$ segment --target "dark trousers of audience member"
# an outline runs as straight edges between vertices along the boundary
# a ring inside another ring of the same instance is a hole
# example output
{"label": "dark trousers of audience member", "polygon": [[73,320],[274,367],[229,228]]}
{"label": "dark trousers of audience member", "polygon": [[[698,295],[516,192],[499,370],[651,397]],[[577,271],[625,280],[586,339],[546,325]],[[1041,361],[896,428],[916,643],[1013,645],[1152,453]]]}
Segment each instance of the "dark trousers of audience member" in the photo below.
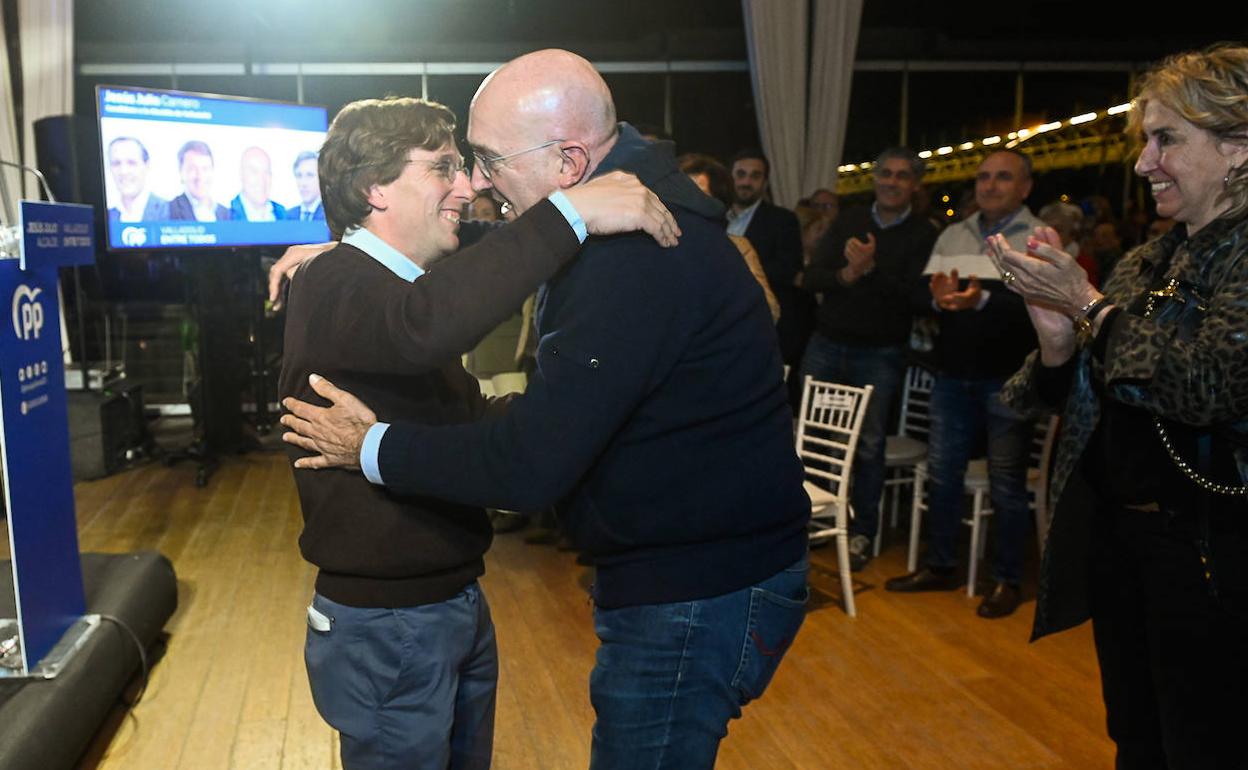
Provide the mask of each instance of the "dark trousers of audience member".
{"label": "dark trousers of audience member", "polygon": [[1241,497],[1232,506],[1225,501],[1209,517],[1208,562],[1202,562],[1200,518],[1195,511],[1144,511],[1111,507],[1098,521],[1092,584],[1092,620],[1107,712],[1108,730],[1118,747],[1117,766],[1120,770],[1163,768],[1170,770],[1215,770],[1248,767],[1243,698],[1248,686],[1248,511]]}
{"label": "dark trousers of audience member", "polygon": [[967,380],[938,376],[933,385],[928,459],[929,473],[928,547],[924,562],[933,568],[946,569],[957,566],[956,542],[961,526],[965,501],[964,484],[966,470],[974,447],[985,430],[987,435],[988,469],[995,535],[994,580],[1018,587],[1021,577],[1022,555],[1030,518],[1026,482],[1030,450],[1034,428],[1032,423],[1001,402],[998,396],[1004,379]]}
{"label": "dark trousers of audience member", "polygon": [[777,324],[777,336],[783,363],[790,367],[790,375],[787,382],[787,390],[791,406],[795,416],[800,408],[803,386],[803,380],[801,372],[804,353],[815,326],[815,311],[816,307],[812,294],[791,287],[791,291],[783,293],[777,292],[782,307],[781,316]]}
{"label": "dark trousers of audience member", "polygon": [[809,341],[802,361],[801,374],[820,380],[858,387],[873,385],[874,389],[867,406],[854,460],[850,501],[854,512],[849,528],[851,534],[875,538],[879,524],[878,510],[885,479],[885,444],[888,431],[888,420],[904,379],[905,353],[902,347],[875,347],[857,346],[834,342],[820,333],[815,333]]}
{"label": "dark trousers of audience member", "polygon": [[495,631],[484,594],[476,581],[452,599],[432,604],[398,608],[360,608],[339,604],[315,593],[312,607],[331,623],[327,632],[308,627],[304,656],[314,702],[323,719],[339,731],[343,770],[392,770],[396,768],[446,768],[450,770],[487,770],[491,764],[498,669],[498,656]]}
{"label": "dark trousers of audience member", "polygon": [[590,770],[711,770],[730,720],[739,717],[743,706],[762,695],[802,624],[809,593],[807,585],[808,559],[804,559],[755,585],[724,595],[700,600],[609,609],[594,608],[595,631],[601,642],[590,678],[590,698],[596,714],[591,751]]}

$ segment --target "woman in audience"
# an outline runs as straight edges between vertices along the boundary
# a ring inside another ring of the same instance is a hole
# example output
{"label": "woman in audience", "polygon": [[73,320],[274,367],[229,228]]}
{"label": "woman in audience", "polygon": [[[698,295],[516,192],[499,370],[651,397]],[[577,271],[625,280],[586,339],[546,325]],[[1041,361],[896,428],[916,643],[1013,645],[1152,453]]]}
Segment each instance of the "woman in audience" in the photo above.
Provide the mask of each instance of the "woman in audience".
{"label": "woman in audience", "polygon": [[1159,216],[1175,218],[1176,228],[1124,256],[1098,293],[1050,228],[1039,229],[1023,255],[996,244],[1008,286],[1025,297],[1041,346],[1002,394],[1016,407],[1046,403],[1063,408],[1064,415],[1051,489],[1056,508],[1044,553],[1034,631],[1035,638],[1092,619],[1111,736],[1118,745],[1118,768],[1244,768],[1243,709],[1231,706],[1248,687],[1248,361],[1248,48],[1225,46],[1171,57],[1140,80],[1130,123],[1144,143],[1134,170],[1149,180]]}
{"label": "woman in audience", "polygon": [[1083,239],[1083,212],[1079,207],[1059,200],[1050,203],[1041,208],[1037,216],[1058,233],[1062,243],[1061,249],[1069,254],[1076,255],[1077,260],[1087,273],[1089,282],[1094,286],[1099,287],[1101,283],[1101,277],[1095,260],[1081,252],[1081,243]]}
{"label": "woman in audience", "polygon": [[794,208],[794,212],[798,219],[801,230],[803,249],[803,267],[810,265],[819,242],[829,229],[833,221],[822,215],[819,210],[809,205],[800,204]]}
{"label": "woman in audience", "polygon": [[[716,160],[708,155],[689,153],[678,158],[679,167],[706,194],[724,204],[726,208],[731,206],[733,198],[733,185],[731,176],[726,168]],[[756,251],[746,237],[729,235],[730,239],[741,253],[752,274],[760,285],[774,321],[778,320],[780,313],[780,306],[769,284]]]}

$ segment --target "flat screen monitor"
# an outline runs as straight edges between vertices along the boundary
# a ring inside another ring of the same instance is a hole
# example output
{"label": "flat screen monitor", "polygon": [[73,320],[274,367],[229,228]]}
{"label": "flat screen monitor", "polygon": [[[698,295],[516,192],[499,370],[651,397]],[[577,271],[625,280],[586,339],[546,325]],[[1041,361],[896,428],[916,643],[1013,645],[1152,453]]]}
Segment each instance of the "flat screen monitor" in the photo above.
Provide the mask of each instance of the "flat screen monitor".
{"label": "flat screen monitor", "polygon": [[325,107],[236,97],[123,86],[97,86],[96,91],[105,195],[107,241],[109,250],[217,249],[231,247],[277,246],[325,241],[329,236],[317,177],[317,156],[327,131],[328,117]]}

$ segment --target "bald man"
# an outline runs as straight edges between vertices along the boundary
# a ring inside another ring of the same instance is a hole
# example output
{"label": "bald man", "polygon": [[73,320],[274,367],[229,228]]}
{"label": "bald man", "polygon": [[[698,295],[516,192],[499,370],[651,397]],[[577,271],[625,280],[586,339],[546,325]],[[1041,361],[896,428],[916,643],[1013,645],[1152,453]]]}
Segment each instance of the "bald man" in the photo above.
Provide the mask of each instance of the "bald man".
{"label": "bald man", "polygon": [[286,208],[270,199],[272,180],[272,164],[268,153],[258,147],[246,148],[241,156],[240,169],[240,191],[231,202],[231,219],[258,222],[268,222],[285,219]]}
{"label": "bald man", "polygon": [[591,753],[593,768],[711,768],[730,719],[764,690],[801,625],[806,598],[808,500],[794,450],[779,350],[764,295],[724,232],[724,209],[678,170],[670,143],[650,144],[627,124],[617,123],[610,91],[588,62],[566,51],[546,50],[519,57],[488,76],[472,100],[468,132],[474,159],[472,188],[491,193],[511,220],[551,195],[609,171],[628,170],[654,191],[675,217],[683,236],[675,248],[664,250],[642,234],[587,239],[578,257],[544,286],[539,299],[537,366],[526,391],[496,416],[464,425],[379,424],[366,405],[324,380],[313,387],[336,406],[321,409],[289,400],[288,440],[321,455],[296,462],[301,467],[362,467],[369,480],[399,494],[429,495],[462,503],[514,510],[538,510],[555,503],[569,537],[596,562],[595,629],[601,641],[589,688],[596,715]]}

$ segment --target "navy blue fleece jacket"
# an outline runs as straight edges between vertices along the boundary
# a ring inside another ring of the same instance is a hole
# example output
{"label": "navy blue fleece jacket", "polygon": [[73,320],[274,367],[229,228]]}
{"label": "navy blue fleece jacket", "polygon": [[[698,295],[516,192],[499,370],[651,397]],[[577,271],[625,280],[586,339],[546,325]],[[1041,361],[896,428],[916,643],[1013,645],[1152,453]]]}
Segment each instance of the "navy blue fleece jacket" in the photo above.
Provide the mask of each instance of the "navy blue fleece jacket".
{"label": "navy blue fleece jacket", "polygon": [[603,608],[680,601],[719,595],[753,585],[802,557],[811,505],[803,489],[774,329],[763,294],[724,231],[722,206],[703,195],[676,167],[670,144],[650,144],[624,123],[619,140],[596,171],[633,171],[673,212],[684,234],[678,247],[665,250],[643,233],[588,239],[578,256],[544,287],[539,299],[537,366],[525,394],[512,400],[505,411],[474,423],[437,426],[396,423],[387,430],[378,455],[381,476],[392,491],[427,494],[468,504],[526,510],[557,504],[563,525],[577,546],[594,556],[598,567],[594,598]]}

